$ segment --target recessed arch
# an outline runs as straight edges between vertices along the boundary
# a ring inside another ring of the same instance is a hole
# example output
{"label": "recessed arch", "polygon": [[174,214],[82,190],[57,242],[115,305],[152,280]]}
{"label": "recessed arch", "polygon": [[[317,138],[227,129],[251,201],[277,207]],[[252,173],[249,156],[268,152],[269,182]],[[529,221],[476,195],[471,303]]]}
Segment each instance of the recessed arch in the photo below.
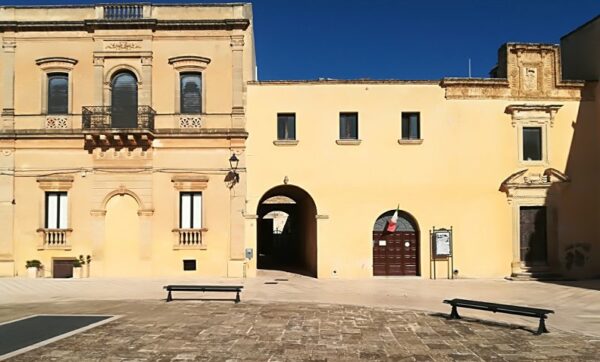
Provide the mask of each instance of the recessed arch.
{"label": "recessed arch", "polygon": [[396,225],[394,227],[392,220],[397,210],[388,210],[377,217],[373,225],[372,237],[373,259],[373,275],[378,276],[387,276],[420,275],[419,250],[420,252],[420,232],[419,225],[415,217],[411,214],[402,210],[397,211]]}
{"label": "recessed arch", "polygon": [[[311,195],[300,187],[288,184],[275,186],[267,191],[260,199],[257,208],[257,239],[258,269],[268,269],[283,270],[315,277],[317,276],[317,207]],[[265,216],[274,214],[272,212],[279,212],[287,214],[283,221]],[[276,221],[282,225],[275,225]]]}
{"label": "recessed arch", "polygon": [[136,68],[130,65],[126,64],[119,64],[109,69],[105,74],[104,83],[110,87],[112,87],[112,81],[114,77],[120,73],[125,72],[130,72],[134,75],[139,87],[142,83],[142,77],[140,71]]}
{"label": "recessed arch", "polygon": [[106,213],[108,203],[113,197],[118,196],[122,196],[126,195],[130,196],[137,202],[138,206],[138,215],[146,214],[152,214],[153,210],[146,207],[141,199],[135,192],[124,187],[120,188],[112,191],[106,195],[102,201],[100,206],[100,210],[95,210],[96,214],[99,211],[104,214]]}

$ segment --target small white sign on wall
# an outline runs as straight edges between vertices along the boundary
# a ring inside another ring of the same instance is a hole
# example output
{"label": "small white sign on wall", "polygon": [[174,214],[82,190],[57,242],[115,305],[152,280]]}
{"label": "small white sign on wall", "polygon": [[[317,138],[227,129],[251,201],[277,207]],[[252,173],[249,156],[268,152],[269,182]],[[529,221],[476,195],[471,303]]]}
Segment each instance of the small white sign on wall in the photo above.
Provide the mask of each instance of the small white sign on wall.
{"label": "small white sign on wall", "polygon": [[379,246],[386,246],[387,244],[386,240],[379,240]]}

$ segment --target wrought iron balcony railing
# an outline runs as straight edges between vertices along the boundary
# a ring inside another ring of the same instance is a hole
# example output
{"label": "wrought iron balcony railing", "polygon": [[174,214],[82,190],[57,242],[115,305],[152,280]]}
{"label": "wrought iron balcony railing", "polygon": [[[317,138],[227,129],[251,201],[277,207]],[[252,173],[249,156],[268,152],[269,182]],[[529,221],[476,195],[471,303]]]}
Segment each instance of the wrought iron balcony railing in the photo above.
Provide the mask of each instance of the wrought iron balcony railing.
{"label": "wrought iron balcony railing", "polygon": [[149,106],[138,106],[136,110],[115,110],[109,106],[87,106],[82,108],[82,126],[83,130],[99,130],[122,129],[154,130],[154,120],[156,112]]}
{"label": "wrought iron balcony railing", "polygon": [[116,20],[139,19],[143,18],[143,5],[139,4],[113,4],[109,5],[104,5],[104,19]]}

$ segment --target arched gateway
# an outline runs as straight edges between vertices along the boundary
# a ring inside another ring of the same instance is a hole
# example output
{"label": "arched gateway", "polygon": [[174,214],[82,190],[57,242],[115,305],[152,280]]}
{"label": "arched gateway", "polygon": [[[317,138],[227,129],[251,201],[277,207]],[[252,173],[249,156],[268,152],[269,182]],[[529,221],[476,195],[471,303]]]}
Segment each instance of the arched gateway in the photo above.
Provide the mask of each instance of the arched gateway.
{"label": "arched gateway", "polygon": [[391,210],[384,213],[377,218],[373,228],[373,276],[406,276],[410,275],[415,276],[420,274],[419,261],[419,229],[416,220],[409,214],[403,211],[398,211],[398,217],[396,226],[393,231],[388,231],[388,227],[395,210]]}
{"label": "arched gateway", "polygon": [[257,234],[258,268],[282,270],[298,273],[315,277],[317,276],[317,225],[316,221],[317,209],[312,197],[305,191],[297,186],[289,185],[280,185],[266,192],[260,200],[257,212]]}

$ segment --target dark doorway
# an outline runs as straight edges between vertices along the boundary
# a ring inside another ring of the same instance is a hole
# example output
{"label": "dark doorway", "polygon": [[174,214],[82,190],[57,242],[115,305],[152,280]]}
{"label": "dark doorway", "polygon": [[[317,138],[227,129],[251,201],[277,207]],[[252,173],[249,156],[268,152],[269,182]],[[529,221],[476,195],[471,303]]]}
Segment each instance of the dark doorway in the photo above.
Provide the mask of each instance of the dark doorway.
{"label": "dark doorway", "polygon": [[418,226],[414,218],[408,213],[401,211],[398,214],[397,224],[395,230],[391,232],[387,230],[389,222],[395,211],[391,210],[379,216],[374,225],[373,232],[373,276],[414,276],[419,275],[420,271],[419,266],[419,231]]}
{"label": "dark doorway", "polygon": [[547,234],[546,211],[546,207],[542,206],[529,206],[525,207],[520,207],[520,252],[521,260],[526,267],[537,266],[543,266],[547,265]]}
{"label": "dark doorway", "polygon": [[317,213],[316,206],[311,196],[305,191],[298,187],[289,185],[282,185],[269,190],[260,200],[257,213],[258,217],[257,224],[257,251],[258,257],[257,261],[259,269],[270,269],[287,271],[315,277],[317,276],[317,232],[316,217]]}
{"label": "dark doorway", "polygon": [[137,79],[131,72],[125,71],[119,73],[113,77],[112,81],[111,110],[112,117],[111,126],[113,128],[137,128],[138,87],[137,86]]}
{"label": "dark doorway", "polygon": [[73,278],[73,264],[74,260],[53,260],[53,268],[52,270],[53,274],[53,278]]}

